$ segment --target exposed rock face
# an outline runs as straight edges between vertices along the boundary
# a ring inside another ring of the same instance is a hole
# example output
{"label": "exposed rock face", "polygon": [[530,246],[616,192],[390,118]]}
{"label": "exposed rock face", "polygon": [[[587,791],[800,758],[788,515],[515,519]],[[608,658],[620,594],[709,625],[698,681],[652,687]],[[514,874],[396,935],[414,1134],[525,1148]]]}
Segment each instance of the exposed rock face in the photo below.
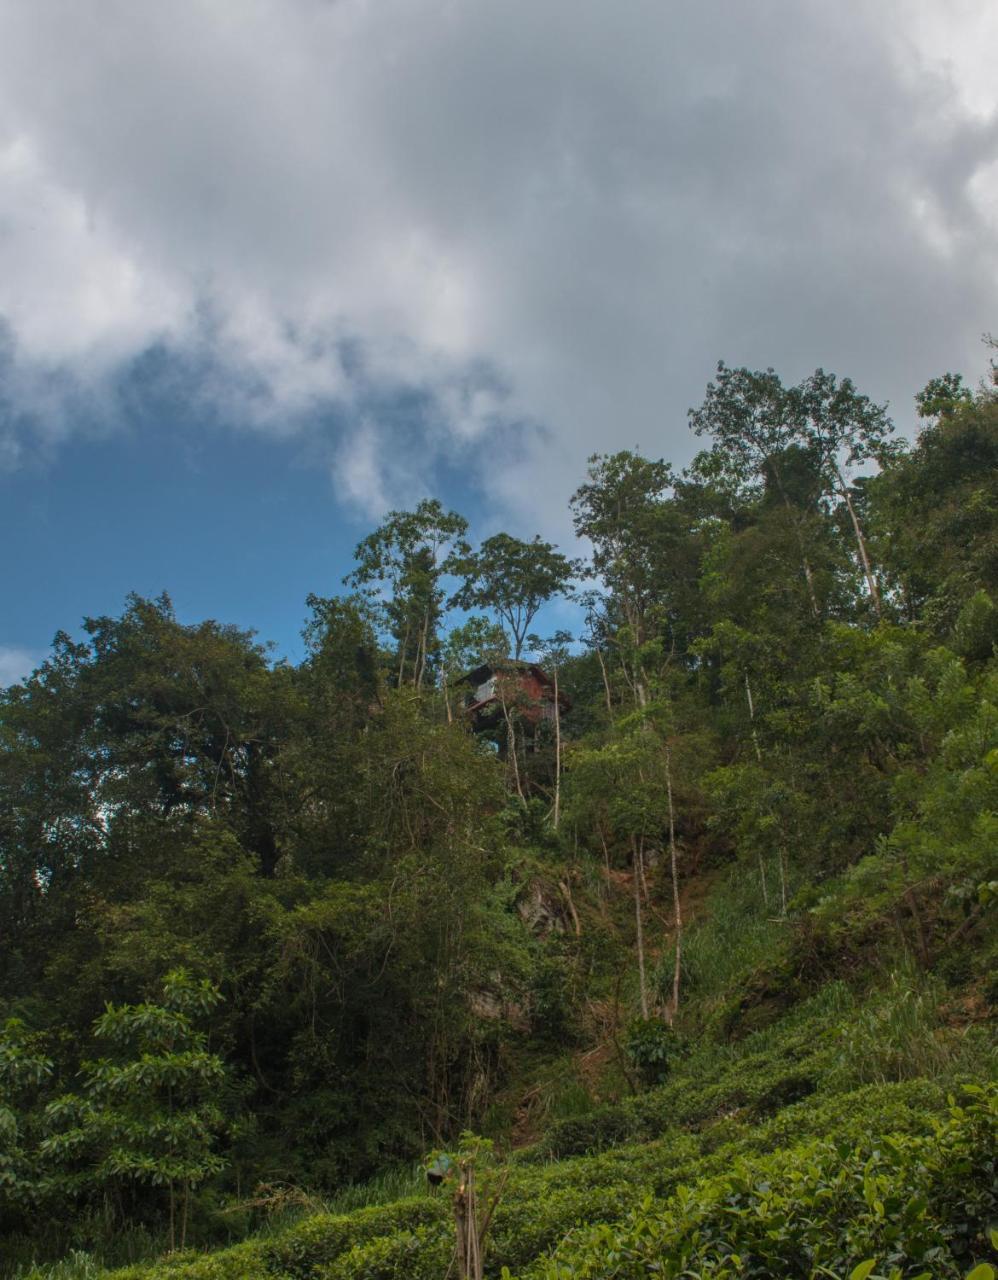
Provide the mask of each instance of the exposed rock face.
{"label": "exposed rock face", "polygon": [[528,884],[517,901],[516,906],[517,911],[523,921],[532,933],[543,936],[553,932],[558,933],[565,933],[564,905],[556,889],[550,888],[535,880]]}
{"label": "exposed rock face", "polygon": [[505,1021],[515,1030],[524,1031],[529,1030],[529,1021],[524,1006],[508,990],[501,973],[495,972],[489,976],[490,986],[478,988],[469,992],[467,997],[470,1010],[477,1018],[487,1022]]}
{"label": "exposed rock face", "polygon": [[489,990],[472,990],[468,996],[468,1003],[472,1012],[476,1017],[486,1021],[495,1021],[502,1018],[504,1010],[502,998],[497,992]]}

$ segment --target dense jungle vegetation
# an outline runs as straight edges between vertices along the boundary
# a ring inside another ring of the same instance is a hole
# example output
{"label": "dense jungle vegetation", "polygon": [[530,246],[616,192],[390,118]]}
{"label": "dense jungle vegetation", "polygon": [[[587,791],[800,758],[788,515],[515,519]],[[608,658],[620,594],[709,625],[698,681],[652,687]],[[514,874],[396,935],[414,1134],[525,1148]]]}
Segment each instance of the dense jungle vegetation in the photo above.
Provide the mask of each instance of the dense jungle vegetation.
{"label": "dense jungle vegetation", "polygon": [[[60,633],[42,667],[0,695],[0,1274],[80,1280],[119,1266],[119,1280],[349,1280],[477,1274],[555,1280],[606,1277],[988,1277],[998,1221],[994,1009],[998,988],[998,397],[994,369],[976,390],[945,374],[916,397],[924,428],[910,444],[853,384],[819,371],[799,384],[722,364],[690,421],[705,447],[686,471],[631,451],[592,457],[571,507],[586,562],[502,532],[472,547],[464,518],[432,499],[393,513],[361,543],[344,593],[309,598],[303,663],[276,662],[252,634],[214,621],[182,626],[167,599],[129,598],[120,617],[87,618],[79,639]],[[455,1256],[455,1204],[473,1176],[481,1196],[469,1227],[479,1254]],[[486,664],[496,675],[494,702],[473,721],[463,674]],[[535,633],[563,597],[571,597],[580,635]],[[548,673],[541,705],[523,691],[521,658]]]}

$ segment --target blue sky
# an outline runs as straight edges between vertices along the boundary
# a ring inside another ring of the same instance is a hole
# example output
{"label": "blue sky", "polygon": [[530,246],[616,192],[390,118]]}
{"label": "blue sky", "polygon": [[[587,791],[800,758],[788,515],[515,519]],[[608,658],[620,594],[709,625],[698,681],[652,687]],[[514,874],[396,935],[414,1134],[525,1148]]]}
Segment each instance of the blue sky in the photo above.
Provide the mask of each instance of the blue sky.
{"label": "blue sky", "polygon": [[201,434],[162,421],[137,433],[119,433],[99,441],[68,441],[51,460],[1,478],[0,536],[5,547],[25,549],[5,563],[4,637],[12,647],[35,651],[59,628],[74,631],[82,616],[120,612],[127,591],[153,596],[167,590],[183,622],[209,617],[256,629],[292,659],[300,656],[300,631],[307,593],[334,594],[348,566],[351,549],[365,530],[363,518],[347,514],[335,503],[328,475],[300,459],[285,443],[255,436],[230,437],[221,431]]}
{"label": "blue sky", "polygon": [[121,610],[125,592],[170,593],[183,620],[208,616],[254,628],[294,658],[308,591],[336,591],[355,542],[386,513],[432,493],[467,514],[478,537],[499,530],[571,541],[567,503],[591,453],[634,446],[684,464],[695,449],[685,422],[718,361],[776,368],[792,382],[820,366],[852,379],[910,431],[912,394],[945,368],[976,378],[987,363],[979,336],[998,326],[998,94],[993,69],[998,7],[975,0],[773,0],[757,5],[588,0],[175,0],[167,6],[120,0],[38,0],[0,10],[0,682],[21,677],[59,628],[74,629],[82,615]]}
{"label": "blue sky", "polygon": [[[300,661],[307,594],[331,595],[344,590],[342,579],[351,570],[353,547],[377,524],[377,515],[337,495],[335,453],[328,442],[337,434],[337,423],[319,417],[289,439],[198,420],[180,395],[164,398],[133,373],[128,399],[130,421],[106,431],[76,436],[0,476],[0,545],[5,546],[3,627],[6,646],[36,659],[58,628],[76,633],[82,617],[119,613],[128,591],[151,597],[167,591],[183,623],[210,617],[257,631],[261,640],[274,642],[276,655]],[[434,471],[434,492],[445,502],[478,516],[482,498],[443,462]],[[417,429],[424,409],[410,395],[380,409],[383,416],[397,415]]]}
{"label": "blue sky", "polygon": [[[212,411],[205,421],[201,397],[184,393],[196,375],[188,364],[156,350],[122,371],[103,414],[92,405],[77,405],[87,429],[29,456],[21,466],[0,472],[0,545],[5,546],[3,632],[13,676],[39,661],[57,629],[79,634],[83,617],[119,613],[129,592],[151,597],[167,592],[182,623],[210,617],[256,631],[260,640],[274,643],[274,656],[300,661],[307,595],[336,595],[353,565],[353,548],[378,522],[381,511],[346,495],[339,479],[338,439],[351,426],[333,406],[299,423],[291,436],[243,429]],[[467,515],[478,538],[495,531],[498,516],[461,463],[461,450],[434,461],[431,493]],[[368,387],[360,413],[419,439],[434,411],[433,399],[395,386],[379,393]],[[399,502],[413,504],[431,491],[429,486],[395,494]],[[520,434],[512,425],[503,434],[506,450],[515,458]],[[570,608],[549,610],[552,626],[564,625]]]}

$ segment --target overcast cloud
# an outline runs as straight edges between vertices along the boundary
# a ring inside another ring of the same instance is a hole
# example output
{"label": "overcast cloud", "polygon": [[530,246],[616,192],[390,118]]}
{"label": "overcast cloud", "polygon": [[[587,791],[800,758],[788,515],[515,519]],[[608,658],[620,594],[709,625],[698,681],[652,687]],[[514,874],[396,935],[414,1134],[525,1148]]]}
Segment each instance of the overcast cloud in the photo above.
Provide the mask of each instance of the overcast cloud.
{"label": "overcast cloud", "polygon": [[[794,379],[819,364],[851,377],[909,422],[911,394],[931,375],[951,366],[975,375],[985,363],[979,334],[995,326],[998,276],[998,8],[973,0],[728,0],[375,0],[8,0],[0,6],[0,459],[9,468],[75,430],[113,430],[127,419],[121,379],[152,348],[175,393],[202,404],[205,423],[328,440],[314,455],[330,466],[340,497],[374,512],[432,486],[434,467],[444,455],[478,474],[487,500],[526,525],[554,527],[544,505],[576,485],[588,452],[635,445],[685,461],[693,450],[684,419],[718,360],[776,366]],[[387,407],[414,397],[420,412],[410,416]]]}

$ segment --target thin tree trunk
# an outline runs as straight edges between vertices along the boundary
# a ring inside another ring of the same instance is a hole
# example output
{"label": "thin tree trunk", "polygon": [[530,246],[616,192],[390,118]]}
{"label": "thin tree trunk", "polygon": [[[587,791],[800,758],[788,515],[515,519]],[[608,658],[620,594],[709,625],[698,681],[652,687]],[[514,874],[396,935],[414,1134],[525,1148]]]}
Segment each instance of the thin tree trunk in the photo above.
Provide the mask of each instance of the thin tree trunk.
{"label": "thin tree trunk", "polygon": [[[754,704],[747,670],[745,676],[745,689],[751,725],[751,733],[757,761],[761,766],[762,762],[762,754],[755,725]],[[758,856],[761,886],[764,905],[768,910],[768,895],[764,861],[761,851]]]}
{"label": "thin tree trunk", "polygon": [[787,890],[785,849],[781,842],[778,852],[778,860],[781,896],[781,914],[784,918],[787,913]]}
{"label": "thin tree trunk", "polygon": [[749,712],[752,738],[758,763],[762,764],[762,755],[755,726],[754,704],[747,670],[744,676],[747,701]]}
{"label": "thin tree trunk", "polygon": [[507,751],[512,763],[516,791],[521,802],[526,808],[526,802],[521,783],[517,751],[515,728],[504,695],[500,693],[500,704],[502,708],[507,729]]}
{"label": "thin tree trunk", "polygon": [[[820,609],[818,604],[814,586],[813,573],[807,556],[802,551],[802,563],[806,581],[812,613],[815,619],[820,619]],[[802,542],[798,533],[798,542]]]}
{"label": "thin tree trunk", "polygon": [[567,878],[559,882],[559,886],[565,899],[572,917],[575,933],[578,938],[582,934],[580,919],[571,892]]}
{"label": "thin tree trunk", "polygon": [[674,806],[672,785],[671,750],[667,740],[665,747],[666,776],[669,822],[669,839],[671,872],[675,919],[675,955],[670,1023],[674,1020],[678,1011],[680,991],[682,943],[683,938],[682,919],[678,874]]}
{"label": "thin tree trunk", "polygon": [[455,1252],[460,1280],[469,1280],[471,1273],[470,1269],[471,1229],[469,1206],[469,1189],[466,1176],[463,1170],[458,1170],[461,1180],[455,1195],[454,1203],[456,1242]]}
{"label": "thin tree trunk", "polygon": [[556,769],[553,820],[554,831],[558,829],[560,813],[561,744],[560,717],[559,684],[558,664],[554,665],[554,696],[555,718],[555,763]]}
{"label": "thin tree trunk", "polygon": [[424,618],[417,650],[417,661],[414,673],[414,683],[416,688],[421,688],[425,671],[427,658],[428,634],[430,616],[429,607],[424,613]]}
{"label": "thin tree trunk", "polygon": [[800,554],[812,612],[815,619],[820,619],[820,612],[814,587],[813,574],[804,546],[804,542],[800,529],[800,524],[792,504],[785,490],[777,467],[769,461],[769,466],[786,508],[790,515]]}
{"label": "thin tree trunk", "polygon": [[596,652],[601,670],[605,694],[608,716],[612,719],[613,713],[611,691],[606,667],[601,650],[597,645]]}
{"label": "thin tree trunk", "polygon": [[607,885],[610,885],[611,877],[609,854],[604,831],[601,824],[597,828],[601,843],[604,855],[605,873]]}
{"label": "thin tree trunk", "polygon": [[176,1244],[175,1231],[175,1193],[173,1180],[169,1181],[169,1249],[171,1253],[175,1251]]}
{"label": "thin tree trunk", "polygon": [[640,613],[632,607],[627,607],[626,612],[627,619],[631,634],[631,643],[633,647],[633,678],[632,685],[637,705],[642,711],[646,708],[648,700],[648,692],[645,681],[645,675],[639,654],[644,641],[643,620]]}
{"label": "thin tree trunk", "polygon": [[413,687],[418,689],[421,679],[422,638],[421,631],[417,640],[417,647],[413,662]]}
{"label": "thin tree trunk", "polygon": [[640,884],[641,876],[640,860],[641,856],[637,840],[632,836],[632,851],[634,895],[638,965],[640,1006],[642,1018],[647,1019],[649,1015],[647,995]]}
{"label": "thin tree trunk", "polygon": [[836,467],[836,473],[840,487],[840,493],[846,504],[853,526],[863,570],[870,595],[878,620],[882,618],[882,610],[879,589],[873,572],[860,522],[851,499],[848,487],[841,472]]}
{"label": "thin tree trunk", "polygon": [[406,652],[411,632],[411,622],[407,620],[404,636],[400,649],[400,658],[398,678],[398,686],[401,690],[403,683],[405,666]]}
{"label": "thin tree trunk", "polygon": [[650,899],[650,894],[647,881],[645,855],[644,850],[644,836],[639,837],[639,847],[640,855],[639,859],[640,875],[642,894],[644,902],[648,903]]}

